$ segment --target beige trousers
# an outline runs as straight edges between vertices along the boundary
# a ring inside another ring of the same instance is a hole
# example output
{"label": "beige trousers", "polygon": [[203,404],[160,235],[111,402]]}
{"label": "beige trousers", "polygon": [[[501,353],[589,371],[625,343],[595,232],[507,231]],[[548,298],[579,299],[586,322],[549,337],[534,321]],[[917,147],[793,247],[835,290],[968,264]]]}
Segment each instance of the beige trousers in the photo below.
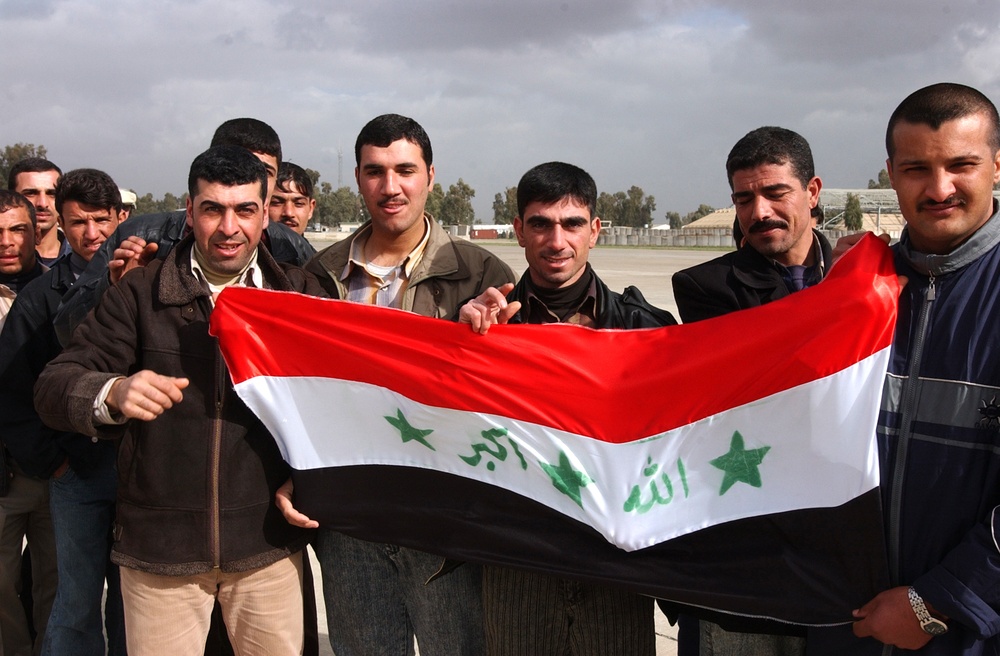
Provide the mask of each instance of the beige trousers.
{"label": "beige trousers", "polygon": [[303,649],[302,551],[263,568],[237,573],[223,573],[218,569],[202,574],[186,576],[163,576],[121,567],[121,584],[125,617],[127,646],[130,656],[201,656],[204,652],[214,604],[218,598],[231,643],[237,656],[289,656],[301,654]]}

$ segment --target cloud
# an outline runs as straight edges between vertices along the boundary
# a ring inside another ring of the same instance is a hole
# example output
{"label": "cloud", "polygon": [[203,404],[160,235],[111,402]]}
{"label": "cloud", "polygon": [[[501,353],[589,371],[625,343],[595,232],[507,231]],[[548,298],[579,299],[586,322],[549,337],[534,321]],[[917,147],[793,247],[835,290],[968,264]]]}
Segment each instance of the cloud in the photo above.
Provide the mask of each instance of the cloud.
{"label": "cloud", "polygon": [[42,143],[61,167],[97,166],[142,193],[181,192],[190,160],[205,148],[216,125],[233,116],[259,117],[278,129],[287,159],[320,171],[325,182],[338,179],[338,151],[344,151],[341,178],[352,184],[354,138],[364,123],[377,114],[398,111],[423,123],[434,144],[439,181],[446,186],[461,177],[475,188],[479,220],[489,219],[492,197],[537,163],[560,158],[581,165],[596,177],[600,189],[612,192],[638,185],[657,198],[657,214],[729,203],[723,160],[734,142],[752,128],[772,123],[800,131],[813,145],[818,171],[829,187],[863,186],[882,167],[882,134],[889,113],[909,91],[943,79],[969,83],[1000,100],[1000,47],[993,36],[1000,27],[1000,6],[993,0],[959,0],[945,5],[927,0],[893,3],[834,0],[819,4],[766,0],[750,3],[734,0],[556,0],[427,0],[421,3],[233,0],[27,2],[0,0],[0,22],[8,64],[0,73],[0,104],[7,141]]}

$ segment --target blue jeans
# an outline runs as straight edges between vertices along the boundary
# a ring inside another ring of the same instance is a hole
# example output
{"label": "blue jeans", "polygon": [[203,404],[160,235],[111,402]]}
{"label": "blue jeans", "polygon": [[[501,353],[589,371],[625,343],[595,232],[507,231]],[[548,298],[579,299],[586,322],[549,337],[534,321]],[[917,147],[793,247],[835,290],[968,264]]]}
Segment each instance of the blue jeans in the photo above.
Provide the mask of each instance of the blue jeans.
{"label": "blue jeans", "polygon": [[453,571],[430,580],[441,568],[444,558],[415,550],[387,544],[362,541],[322,527],[318,533],[315,551],[321,566],[330,642],[336,656],[413,656],[414,634],[423,656],[480,656],[485,653],[481,592],[481,567],[465,563]]}
{"label": "blue jeans", "polygon": [[[42,648],[42,655],[78,654],[82,655],[125,654],[125,633],[117,565],[110,563],[110,554],[117,485],[117,472],[115,468],[115,450],[110,444],[103,448],[101,463],[83,477],[70,467],[58,478],[50,481],[50,503],[55,533],[58,575],[56,596]],[[102,624],[101,604],[105,580],[108,588],[105,623],[109,640],[106,652]]]}

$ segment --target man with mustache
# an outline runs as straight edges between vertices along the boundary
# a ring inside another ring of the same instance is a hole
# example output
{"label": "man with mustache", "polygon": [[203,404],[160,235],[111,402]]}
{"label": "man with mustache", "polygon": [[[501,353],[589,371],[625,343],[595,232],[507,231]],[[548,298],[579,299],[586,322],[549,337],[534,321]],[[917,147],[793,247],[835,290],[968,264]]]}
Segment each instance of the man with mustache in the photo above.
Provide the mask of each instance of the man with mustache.
{"label": "man with mustache", "polygon": [[58,212],[55,205],[55,188],[61,176],[61,171],[58,166],[43,158],[32,157],[21,160],[14,164],[8,175],[8,189],[18,192],[34,204],[38,233],[36,248],[38,259],[44,266],[51,266],[59,257],[70,252],[71,246],[63,237],[57,228]]}
{"label": "man with mustache", "polygon": [[726,167],[739,227],[744,236],[737,250],[696,266],[677,272],[672,280],[674,294],[683,322],[690,322],[718,316],[737,310],[762,305],[819,282],[832,262],[830,243],[813,227],[812,209],[817,206],[822,183],[815,174],[811,150],[805,139],[793,131],[778,127],[762,127],[750,132],[737,142],[728,156]]}
{"label": "man with mustache", "polygon": [[[522,176],[517,186],[518,213],[513,224],[519,245],[524,248],[528,268],[517,284],[488,290],[462,307],[459,318],[483,335],[493,323],[530,324],[573,324],[602,329],[628,329],[651,328],[677,324],[672,314],[649,305],[636,287],[629,287],[621,294],[611,291],[588,262],[590,250],[597,244],[602,222],[596,214],[597,188],[594,179],[580,167],[562,162],[548,162],[534,167]],[[483,601],[488,653],[492,656],[627,654],[631,656],[652,656],[655,652],[654,606],[651,598],[612,586],[584,582],[488,564],[483,569]]]}
{"label": "man with mustache", "polygon": [[289,655],[303,652],[302,549],[310,535],[285,523],[273,506],[273,494],[290,473],[271,435],[236,396],[216,341],[207,330],[217,295],[228,286],[244,286],[323,295],[315,279],[296,267],[277,263],[261,242],[267,222],[268,173],[265,164],[249,150],[232,145],[212,147],[193,161],[188,178],[187,235],[164,257],[132,270],[108,291],[75,332],[68,347],[45,367],[36,384],[35,407],[42,420],[53,429],[80,433],[93,438],[120,439],[118,499],[112,560],[120,566],[128,652],[135,654],[203,654],[214,603],[219,602],[235,653]]}
{"label": "man with mustache", "polygon": [[[63,300],[54,321],[60,343],[67,344],[74,330],[101,298],[109,286],[118,281],[127,270],[168,256],[170,250],[184,238],[190,229],[186,227],[186,211],[182,209],[178,211],[135,216],[118,229],[95,255],[82,275]],[[280,139],[272,127],[260,120],[251,118],[236,118],[225,121],[215,130],[210,146],[230,145],[242,147],[252,152],[264,165],[267,172],[267,198],[273,191],[282,155]],[[269,221],[262,236],[262,243],[276,261],[302,266],[315,254],[315,249],[301,236],[282,224]]]}
{"label": "man with mustache", "polygon": [[275,186],[269,202],[269,219],[271,223],[282,223],[298,234],[303,235],[306,230],[316,208],[317,201],[314,197],[314,184],[306,170],[292,162],[282,162],[279,167]]}
{"label": "man with mustache", "polygon": [[[822,182],[815,174],[811,148],[801,135],[781,127],[762,127],[750,132],[737,142],[728,156],[726,166],[739,228],[744,236],[737,250],[696,266],[677,272],[672,279],[674,295],[682,320],[689,322],[721,316],[730,312],[766,304],[819,282],[833,262],[830,243],[815,229],[812,214],[818,203]],[[790,625],[736,618],[724,622],[729,631],[712,622],[700,621],[700,631],[695,635],[693,620],[681,617],[681,654],[700,638],[702,655],[733,656],[748,654],[784,656],[804,653],[803,631]]]}
{"label": "man with mustache", "polygon": [[[809,629],[809,655],[883,655],[901,653],[968,656],[1000,653],[1000,557],[997,546],[1000,518],[1000,311],[997,288],[1000,265],[1000,209],[993,190],[1000,179],[1000,116],[993,102],[975,88],[953,83],[939,83],[917,90],[902,101],[890,117],[886,130],[887,168],[906,226],[894,251],[896,272],[909,279],[901,297],[876,434],[879,449],[882,504],[890,586],[853,611],[854,625]],[[837,243],[840,251],[850,237]]]}
{"label": "man with mustache", "polygon": [[[330,297],[409,311],[425,316],[456,320],[462,303],[486,290],[514,281],[510,268],[488,251],[463,240],[452,238],[425,211],[426,198],[435,181],[430,139],[415,120],[392,113],[376,117],[362,128],[355,145],[357,185],[372,218],[351,237],[320,251],[305,268],[316,275]],[[450,570],[441,557],[409,548],[365,541],[319,526],[315,549],[322,568],[324,594],[331,646],[338,656],[390,656],[413,653],[414,635],[422,653],[476,656],[484,653],[480,568],[467,563]],[[309,529],[319,524],[292,508],[293,487],[290,479],[278,492],[277,504],[291,524]]]}

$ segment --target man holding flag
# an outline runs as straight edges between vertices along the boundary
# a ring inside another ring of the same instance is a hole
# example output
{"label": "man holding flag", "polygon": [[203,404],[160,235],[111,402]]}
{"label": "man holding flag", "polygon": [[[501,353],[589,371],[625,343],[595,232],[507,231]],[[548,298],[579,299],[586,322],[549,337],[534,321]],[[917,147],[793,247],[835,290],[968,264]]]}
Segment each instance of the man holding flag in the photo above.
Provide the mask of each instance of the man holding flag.
{"label": "man holding flag", "polygon": [[303,649],[302,551],[309,533],[286,523],[274,507],[273,495],[289,471],[271,435],[236,396],[216,340],[208,334],[208,323],[221,289],[237,285],[323,295],[315,279],[296,267],[277,264],[260,242],[267,223],[267,171],[255,154],[238,146],[216,146],[196,157],[189,172],[186,223],[191,232],[165,257],[130,272],[106,292],[101,302],[74,333],[69,346],[44,369],[36,385],[35,403],[40,419],[54,429],[77,432],[93,438],[121,439],[117,515],[112,560],[121,567],[121,587],[125,610],[127,648],[134,654],[201,654],[204,650],[214,603],[218,600],[236,653],[301,654]]}
{"label": "man holding flag", "polygon": [[[812,211],[818,204],[822,181],[816,174],[811,148],[802,136],[785,128],[766,126],[751,131],[736,143],[727,157],[726,168],[739,228],[745,237],[744,243],[735,251],[676,273],[672,279],[675,300],[683,320],[689,323],[768,303],[815,284],[821,281],[832,261],[831,248],[825,237],[813,228]],[[752,653],[758,656],[791,656],[804,653],[804,629],[784,623],[743,618],[725,618],[726,629],[713,621],[701,620],[696,636],[690,633],[688,616],[682,616],[679,640],[682,654],[691,643],[700,644],[701,655],[730,656]]]}
{"label": "man holding flag", "polygon": [[1000,305],[997,301],[1000,266],[1000,212],[992,191],[1000,178],[1000,119],[993,103],[979,91],[963,85],[944,83],[923,88],[908,96],[891,115],[886,133],[887,169],[907,226],[894,250],[897,272],[910,279],[901,300],[877,432],[891,586],[854,611],[853,635],[847,628],[810,630],[809,654],[886,654],[885,644],[929,654],[1000,654],[1000,550],[997,543],[1000,516]]}
{"label": "man holding flag", "polygon": [[[363,127],[355,143],[357,185],[372,218],[351,237],[318,253],[307,266],[332,297],[363,304],[400,309],[428,317],[455,320],[461,303],[489,288],[513,281],[513,274],[503,262],[484,249],[451,237],[425,211],[426,198],[435,181],[430,139],[415,120],[392,113],[376,117]],[[338,656],[410,653],[415,635],[421,650],[428,654],[447,653],[474,656],[482,653],[481,573],[478,565],[464,565],[450,570],[442,567],[442,558],[419,550],[376,541],[364,541],[320,525],[315,549],[322,569],[330,642]],[[280,490],[277,501],[289,522],[306,528],[319,525],[292,507],[292,481]]]}
{"label": "man holding flag", "polygon": [[[619,294],[611,291],[598,277],[588,262],[589,251],[596,244],[602,222],[596,215],[597,186],[585,170],[563,162],[551,162],[531,168],[517,185],[518,214],[513,223],[519,245],[524,246],[528,269],[515,287],[492,288],[462,307],[460,319],[485,335],[492,323],[570,323],[596,328],[630,329],[658,327],[677,324],[670,313],[649,305],[634,286]],[[611,586],[578,581],[493,565],[484,567],[483,598],[488,651],[493,656],[522,656],[535,653],[566,654],[608,654],[653,655],[655,648],[652,598]]]}

